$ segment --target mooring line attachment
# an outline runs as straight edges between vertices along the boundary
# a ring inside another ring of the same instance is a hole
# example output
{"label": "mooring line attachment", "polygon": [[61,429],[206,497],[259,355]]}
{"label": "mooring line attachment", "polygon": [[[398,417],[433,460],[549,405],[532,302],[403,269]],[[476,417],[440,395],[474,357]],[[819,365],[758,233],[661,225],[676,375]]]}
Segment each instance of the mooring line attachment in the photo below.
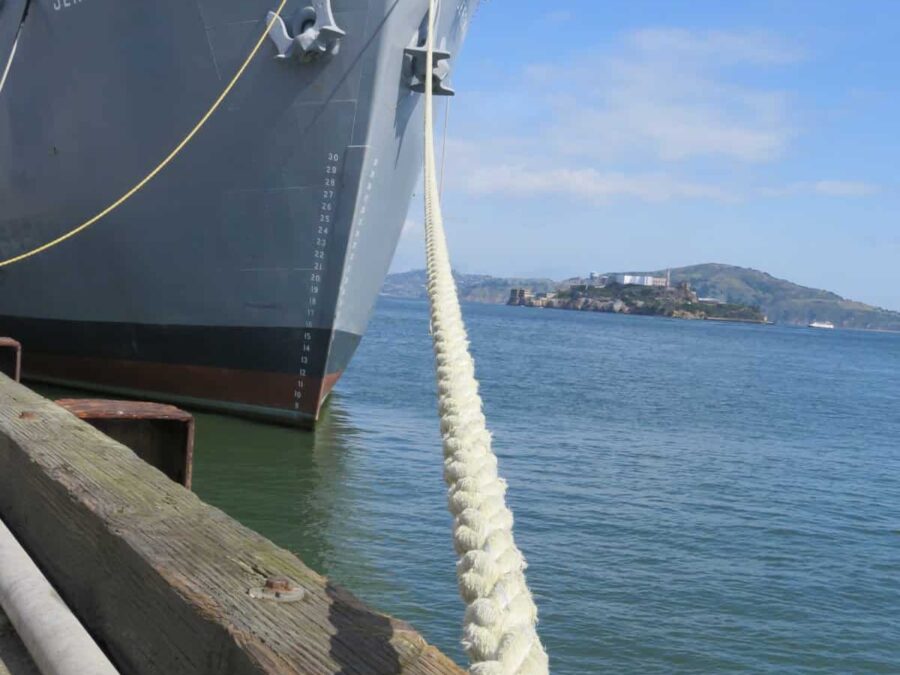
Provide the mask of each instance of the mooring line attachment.
{"label": "mooring line attachment", "polygon": [[[467,337],[453,277],[442,219],[435,157],[433,111],[433,77],[425,77],[425,221],[428,286],[436,367],[441,431],[443,439],[445,479],[448,485],[449,508],[454,518],[454,544],[458,555],[457,572],[460,593],[466,605],[463,644],[471,662],[472,675],[543,675],[549,672],[548,657],[536,632],[537,610],[525,578],[526,563],[512,536],[513,516],[505,501],[506,483],[498,474],[498,461],[492,450]],[[435,1],[429,0],[426,73],[433,71]]]}
{"label": "mooring line attachment", "polygon": [[253,48],[236,73],[199,121],[163,160],[137,183],[120,197],[98,213],[72,229],[54,239],[18,255],[0,261],[0,268],[16,263],[48,250],[60,244],[82,232],[121,206],[143,188],[175,159],[205,125],[245,73],[246,69],[259,51],[266,39],[273,23],[278,18],[288,0],[281,0],[271,21],[267,22],[265,29]]}

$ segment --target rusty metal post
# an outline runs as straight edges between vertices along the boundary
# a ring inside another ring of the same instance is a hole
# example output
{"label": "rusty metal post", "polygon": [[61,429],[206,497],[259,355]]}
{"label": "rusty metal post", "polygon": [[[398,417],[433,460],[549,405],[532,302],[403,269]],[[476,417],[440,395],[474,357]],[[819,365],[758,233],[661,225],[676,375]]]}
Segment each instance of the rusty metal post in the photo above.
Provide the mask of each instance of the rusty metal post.
{"label": "rusty metal post", "polygon": [[5,337],[0,337],[0,371],[17,382],[20,381],[21,371],[21,344],[17,341],[11,338]]}
{"label": "rusty metal post", "polygon": [[194,420],[192,415],[174,406],[147,402],[88,399],[60,399],[56,403],[117,441],[130,448],[141,458],[187,488],[191,488],[194,438]]}

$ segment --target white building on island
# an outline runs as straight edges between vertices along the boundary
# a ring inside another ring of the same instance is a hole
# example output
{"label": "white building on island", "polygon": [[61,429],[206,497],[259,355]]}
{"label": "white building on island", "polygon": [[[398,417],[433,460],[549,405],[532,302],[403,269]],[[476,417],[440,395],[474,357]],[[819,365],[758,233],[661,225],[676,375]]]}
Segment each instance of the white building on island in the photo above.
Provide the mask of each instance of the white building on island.
{"label": "white building on island", "polygon": [[657,287],[665,287],[669,286],[667,277],[658,277],[650,275],[626,274],[615,274],[610,276],[610,281],[624,285],[633,285]]}

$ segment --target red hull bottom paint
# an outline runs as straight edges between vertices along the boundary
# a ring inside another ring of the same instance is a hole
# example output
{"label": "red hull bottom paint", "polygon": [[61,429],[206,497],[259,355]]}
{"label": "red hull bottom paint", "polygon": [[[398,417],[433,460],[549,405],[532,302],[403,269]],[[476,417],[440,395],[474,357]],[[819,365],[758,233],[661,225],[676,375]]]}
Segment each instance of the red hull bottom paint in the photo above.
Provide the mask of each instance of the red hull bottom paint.
{"label": "red hull bottom paint", "polygon": [[[315,421],[325,400],[343,372],[328,374],[323,378],[301,377],[288,374],[203,366],[30,353],[23,358],[23,378],[64,385],[123,394],[128,396],[169,401],[216,411],[225,411],[263,420],[305,426]],[[294,392],[302,392],[298,401]]]}

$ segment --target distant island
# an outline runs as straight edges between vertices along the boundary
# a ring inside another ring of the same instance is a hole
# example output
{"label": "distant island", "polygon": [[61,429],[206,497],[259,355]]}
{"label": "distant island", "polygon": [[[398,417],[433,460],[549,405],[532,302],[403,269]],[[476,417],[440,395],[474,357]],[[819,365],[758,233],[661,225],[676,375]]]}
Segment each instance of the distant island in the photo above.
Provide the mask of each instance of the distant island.
{"label": "distant island", "polygon": [[700,298],[685,281],[673,286],[668,278],[648,275],[615,275],[611,277],[595,278],[584,284],[573,284],[564,290],[534,293],[524,288],[512,288],[507,304],[520,306],[656,316],[686,319],[704,319],[758,323],[766,323],[766,317],[759,308],[736,303],[729,303],[713,299]]}
{"label": "distant island", "polygon": [[[802,286],[753,269],[713,263],[647,272],[614,273],[572,278],[560,281],[544,278],[506,278],[454,273],[461,299],[465,301],[502,304],[509,302],[512,288],[521,289],[534,298],[542,294],[556,294],[554,300],[584,304],[577,309],[591,310],[597,304],[620,301],[637,310],[631,313],[657,313],[669,316],[679,316],[676,312],[688,311],[692,316],[684,318],[728,318],[727,313],[752,310],[774,322],[806,326],[815,321],[833,323],[836,327],[892,331],[900,331],[900,313],[849,300],[827,291]],[[698,307],[688,307],[686,296],[679,301],[676,295],[669,298],[656,287],[614,282],[607,291],[586,291],[589,286],[598,287],[602,278],[612,279],[630,276],[667,277],[670,286],[676,290],[686,283],[690,291],[697,296]],[[424,269],[388,275],[382,293],[389,296],[413,298],[426,298]]]}

